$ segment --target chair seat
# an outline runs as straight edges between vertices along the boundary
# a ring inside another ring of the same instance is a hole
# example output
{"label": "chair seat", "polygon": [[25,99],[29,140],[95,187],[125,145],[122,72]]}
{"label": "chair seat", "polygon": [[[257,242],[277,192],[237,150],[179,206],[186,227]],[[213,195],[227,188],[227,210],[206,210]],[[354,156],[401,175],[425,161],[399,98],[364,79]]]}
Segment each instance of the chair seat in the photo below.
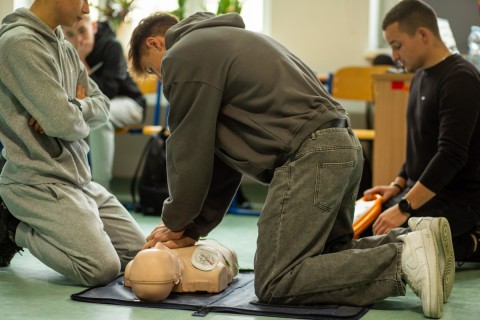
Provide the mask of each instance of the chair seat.
{"label": "chair seat", "polygon": [[375,138],[375,130],[369,129],[353,129],[354,132],[360,140],[374,140]]}
{"label": "chair seat", "polygon": [[136,133],[137,134],[150,135],[150,136],[160,132],[163,130],[163,126],[157,125],[140,125],[136,126],[129,126],[121,128],[117,128],[115,131],[116,134]]}

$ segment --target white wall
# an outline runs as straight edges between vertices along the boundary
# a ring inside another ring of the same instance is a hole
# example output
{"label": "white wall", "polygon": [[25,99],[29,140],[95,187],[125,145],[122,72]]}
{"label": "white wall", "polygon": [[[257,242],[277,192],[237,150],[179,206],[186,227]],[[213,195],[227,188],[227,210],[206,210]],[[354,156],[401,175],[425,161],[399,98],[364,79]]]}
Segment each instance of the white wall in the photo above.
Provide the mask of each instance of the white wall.
{"label": "white wall", "polygon": [[[364,57],[369,48],[369,21],[371,0],[265,0],[266,6],[266,30],[270,35],[278,40],[300,57],[318,73],[325,73],[333,71],[342,66],[349,64],[368,64]],[[0,0],[0,19],[13,10],[14,6],[29,6],[32,0]]]}
{"label": "white wall", "polygon": [[[316,71],[320,73],[327,73],[347,64],[368,64],[364,57],[369,47],[369,11],[371,0],[264,0],[270,12],[266,12],[266,31],[295,53]],[[32,0],[0,0],[0,19],[12,11],[14,7],[31,5]]]}
{"label": "white wall", "polygon": [[4,16],[11,12],[16,8],[21,7],[29,7],[33,1],[34,0],[0,0],[0,21],[2,20]]}
{"label": "white wall", "polygon": [[0,2],[0,22],[2,18],[3,19],[4,16],[13,11],[14,5],[13,0],[11,1],[7,0],[3,0],[1,1]]}
{"label": "white wall", "polygon": [[318,73],[324,73],[333,71],[342,66],[350,64],[367,64],[364,55],[369,48],[369,12],[370,0],[365,0],[270,0],[271,13],[270,19],[270,35],[278,40],[297,55]]}

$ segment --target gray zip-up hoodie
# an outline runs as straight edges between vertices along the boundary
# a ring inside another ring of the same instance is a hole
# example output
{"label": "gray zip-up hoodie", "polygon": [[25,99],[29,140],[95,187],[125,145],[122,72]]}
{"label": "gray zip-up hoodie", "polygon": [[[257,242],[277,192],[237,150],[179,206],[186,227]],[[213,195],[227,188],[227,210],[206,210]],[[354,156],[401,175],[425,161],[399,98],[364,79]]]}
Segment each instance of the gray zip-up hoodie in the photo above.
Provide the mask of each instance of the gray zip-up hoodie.
{"label": "gray zip-up hoodie", "polygon": [[[102,125],[108,120],[109,106],[108,98],[102,94],[95,83],[90,79],[74,48],[65,40],[60,27],[53,31],[26,8],[21,8],[3,18],[0,35],[0,140],[5,147],[2,152],[7,161],[0,177],[0,184],[20,183],[25,184],[60,183],[70,183],[80,187],[90,182],[91,176],[87,160],[88,146],[84,140],[89,134],[90,129]],[[30,117],[34,117],[46,134],[40,134],[27,124]],[[76,90],[78,84],[86,89],[87,99],[76,99]]]}
{"label": "gray zip-up hoodie", "polygon": [[274,170],[294,154],[306,137],[326,122],[338,118],[347,118],[346,112],[325,90],[312,70],[279,43],[267,36],[245,30],[241,17],[236,14],[216,16],[210,13],[198,13],[170,28],[166,35],[166,51],[162,63],[162,74],[164,85],[164,93],[171,106],[168,122],[172,133],[167,142],[167,160],[170,198],[165,201],[163,211],[163,222],[174,231],[186,229],[186,234],[193,237],[206,234],[220,222],[240,182],[241,175],[245,174],[260,182],[268,184],[272,179]]}

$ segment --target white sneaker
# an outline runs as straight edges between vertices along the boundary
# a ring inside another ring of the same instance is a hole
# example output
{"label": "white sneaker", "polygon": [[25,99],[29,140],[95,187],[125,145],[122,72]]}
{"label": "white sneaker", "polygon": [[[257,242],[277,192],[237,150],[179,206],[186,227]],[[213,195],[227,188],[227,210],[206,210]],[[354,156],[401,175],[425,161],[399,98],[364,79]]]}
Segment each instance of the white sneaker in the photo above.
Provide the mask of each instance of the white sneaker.
{"label": "white sneaker", "polygon": [[439,252],[440,274],[442,280],[443,290],[443,299],[444,303],[447,302],[453,288],[455,273],[455,260],[452,243],[451,230],[447,218],[419,217],[413,217],[408,220],[408,225],[412,231],[419,231],[427,228],[431,229],[437,244],[437,247]]}
{"label": "white sneaker", "polygon": [[397,238],[404,243],[401,259],[401,266],[404,279],[415,293],[421,298],[424,315],[433,318],[439,318],[442,316],[443,304],[443,291],[441,283],[439,261],[437,255],[436,241],[431,230],[428,228],[423,230],[408,233]]}

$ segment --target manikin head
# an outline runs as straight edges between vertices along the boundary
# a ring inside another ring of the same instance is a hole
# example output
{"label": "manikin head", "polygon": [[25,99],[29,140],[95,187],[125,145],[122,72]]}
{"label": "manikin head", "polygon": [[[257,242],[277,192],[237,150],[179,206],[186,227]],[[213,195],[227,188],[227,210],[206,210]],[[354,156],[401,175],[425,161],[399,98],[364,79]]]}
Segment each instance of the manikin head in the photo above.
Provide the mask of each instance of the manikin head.
{"label": "manikin head", "polygon": [[160,301],[165,299],[171,292],[174,286],[180,282],[182,271],[182,266],[178,257],[174,251],[168,248],[161,243],[157,243],[155,247],[140,251],[136,256],[127,266],[125,270],[125,286],[130,286],[139,299],[149,301]]}
{"label": "manikin head", "polygon": [[158,242],[154,248],[142,250],[125,268],[125,287],[131,287],[133,292],[142,300],[153,301],[160,301],[164,299],[172,292],[204,292],[215,293],[223,291],[238,273],[238,260],[235,252],[227,247],[214,240],[200,240],[197,245],[171,249]]}

